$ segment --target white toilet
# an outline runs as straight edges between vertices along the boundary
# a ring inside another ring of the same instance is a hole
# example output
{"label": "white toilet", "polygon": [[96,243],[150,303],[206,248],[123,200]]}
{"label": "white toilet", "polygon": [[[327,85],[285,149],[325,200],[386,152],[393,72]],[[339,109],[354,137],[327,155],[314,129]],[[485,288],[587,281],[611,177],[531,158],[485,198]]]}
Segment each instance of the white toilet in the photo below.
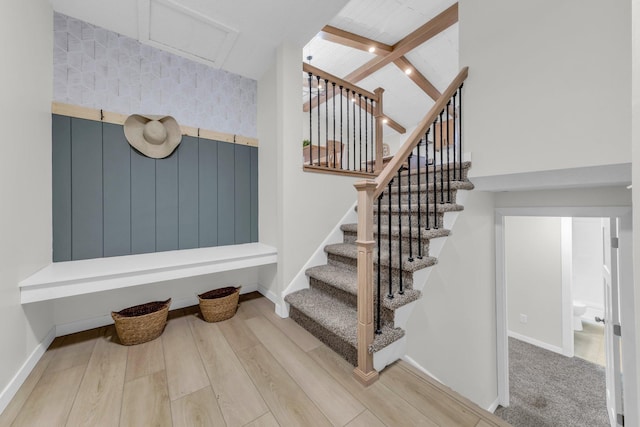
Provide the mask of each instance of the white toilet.
{"label": "white toilet", "polygon": [[573,301],[573,331],[582,331],[583,329],[581,318],[586,312],[587,307],[585,304],[578,301]]}

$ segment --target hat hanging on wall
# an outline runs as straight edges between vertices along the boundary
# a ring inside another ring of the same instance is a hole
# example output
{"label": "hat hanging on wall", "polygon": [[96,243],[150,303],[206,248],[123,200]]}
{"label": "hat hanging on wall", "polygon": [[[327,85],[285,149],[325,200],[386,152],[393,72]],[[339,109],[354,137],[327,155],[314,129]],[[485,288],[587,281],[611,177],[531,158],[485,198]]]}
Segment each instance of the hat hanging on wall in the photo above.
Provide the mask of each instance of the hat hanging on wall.
{"label": "hat hanging on wall", "polygon": [[126,138],[130,145],[147,157],[158,159],[168,157],[177,147],[180,144],[182,136],[180,127],[176,120],[170,116],[144,115],[132,114],[124,121],[124,133]]}

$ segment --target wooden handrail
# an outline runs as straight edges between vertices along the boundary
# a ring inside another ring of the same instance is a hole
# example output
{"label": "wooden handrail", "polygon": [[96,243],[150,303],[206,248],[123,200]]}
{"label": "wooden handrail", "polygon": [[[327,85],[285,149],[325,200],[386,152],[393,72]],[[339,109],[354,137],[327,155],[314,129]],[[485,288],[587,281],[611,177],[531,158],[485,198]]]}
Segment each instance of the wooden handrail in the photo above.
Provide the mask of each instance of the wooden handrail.
{"label": "wooden handrail", "polygon": [[385,167],[375,180],[377,185],[374,194],[374,198],[378,197],[382,193],[389,182],[396,176],[397,172],[410,154],[424,135],[426,131],[440,113],[446,106],[450,99],[467,77],[468,75],[468,67],[464,67],[458,74],[442,94],[405,142],[396,153],[393,158]]}
{"label": "wooden handrail", "polygon": [[[374,319],[373,310],[374,306],[373,271],[373,249],[375,242],[373,235],[373,202],[380,196],[421,140],[430,126],[447,106],[450,100],[457,91],[468,75],[468,67],[464,67],[445,90],[393,158],[382,170],[375,180],[360,181],[354,184],[358,192],[358,221],[356,245],[358,249],[357,270],[357,281],[358,343],[357,347],[358,357],[358,365],[354,370],[354,377],[364,385],[369,385],[378,378],[378,374],[373,367],[373,356],[369,351],[369,346],[373,343],[374,331]],[[376,158],[376,163],[382,158]],[[398,265],[403,265],[400,259]],[[462,159],[462,150],[459,157]]]}
{"label": "wooden handrail", "polygon": [[321,79],[325,79],[340,86],[343,86],[344,88],[361,95],[367,97],[375,102],[379,100],[377,95],[344,80],[325,71],[311,65],[307,63],[303,63],[303,71],[307,73],[312,73],[313,75],[321,77]]}

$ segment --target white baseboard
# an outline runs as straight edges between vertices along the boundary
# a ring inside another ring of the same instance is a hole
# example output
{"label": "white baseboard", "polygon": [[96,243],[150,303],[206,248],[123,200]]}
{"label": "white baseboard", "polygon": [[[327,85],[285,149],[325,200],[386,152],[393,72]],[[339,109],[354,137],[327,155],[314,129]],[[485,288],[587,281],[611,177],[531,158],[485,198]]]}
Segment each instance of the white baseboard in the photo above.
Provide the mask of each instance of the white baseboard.
{"label": "white baseboard", "polygon": [[257,291],[274,303],[275,307],[275,313],[282,318],[288,318],[288,310],[284,302],[272,291],[264,287],[257,285]]}
{"label": "white baseboard", "polygon": [[0,415],[8,405],[47,349],[50,346],[56,335],[56,328],[52,327],[48,333],[32,352],[11,380],[0,394]]}
{"label": "white baseboard", "polygon": [[497,408],[499,405],[499,397],[496,398],[496,399],[486,410],[491,413],[494,413]]}
{"label": "white baseboard", "polygon": [[508,331],[508,336],[530,344],[565,356],[563,349],[560,347],[553,345],[516,333],[512,331]]}
{"label": "white baseboard", "polygon": [[[92,318],[84,319],[55,326],[55,336],[62,336],[96,328],[112,324],[114,323],[112,318],[109,314]],[[198,304],[198,299],[195,294],[191,296],[180,298],[173,298],[170,309],[173,310],[192,306]],[[241,295],[259,290],[258,284],[251,284],[249,285],[243,285],[240,291]]]}
{"label": "white baseboard", "polygon": [[414,367],[435,380],[442,384],[444,384],[443,382],[425,368],[408,355],[404,355],[401,359],[405,361]]}

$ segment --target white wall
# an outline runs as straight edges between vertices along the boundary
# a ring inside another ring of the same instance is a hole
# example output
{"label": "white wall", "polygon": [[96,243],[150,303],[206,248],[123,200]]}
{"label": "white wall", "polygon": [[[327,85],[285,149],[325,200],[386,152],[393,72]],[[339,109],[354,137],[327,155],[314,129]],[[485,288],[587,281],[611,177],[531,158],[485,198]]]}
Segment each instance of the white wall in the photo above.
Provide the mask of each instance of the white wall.
{"label": "white wall", "polygon": [[[505,239],[505,263],[507,298],[507,325],[509,331],[558,348],[562,348],[562,257],[561,234],[561,218],[523,217],[505,217],[504,235]],[[528,317],[526,323],[521,322],[520,315]]]}
{"label": "white wall", "polygon": [[629,1],[568,0],[513,1],[509,0],[461,0],[459,4],[460,64],[470,68],[464,95],[464,121],[465,151],[472,152],[474,165],[470,172],[471,176],[485,176],[630,162],[630,106],[628,101],[631,88],[631,26]]}
{"label": "white wall", "polygon": [[[2,204],[0,211],[0,350],[0,392],[6,387],[22,365],[53,326],[53,313],[50,303],[43,303],[21,306],[18,282],[51,262],[51,121],[53,12],[48,0],[4,2],[0,7],[0,38],[3,42],[3,65],[0,69],[2,88],[0,100],[0,123],[4,129],[0,167],[0,197]],[[5,403],[0,397],[0,412]]]}
{"label": "white wall", "polygon": [[604,302],[604,291],[602,275],[603,251],[602,218],[572,218],[572,267],[573,272],[572,279],[572,294],[573,300],[583,302],[591,309],[587,315],[592,322],[595,314],[603,318]]}
{"label": "white wall", "polygon": [[[633,30],[632,39],[632,76],[633,76],[631,97],[632,113],[632,160],[634,167],[632,168],[633,178],[633,200],[636,207],[633,212],[633,243],[634,249],[633,253],[635,300],[635,304],[636,322],[635,326],[636,334],[636,381],[640,386],[640,249],[640,209],[636,208],[640,205],[640,0],[632,0],[632,26]],[[640,421],[640,405],[637,405],[636,410],[635,419]]]}
{"label": "white wall", "polygon": [[353,185],[359,179],[339,176],[302,172],[301,143],[303,139],[303,125],[300,119],[302,102],[300,94],[301,47],[285,44],[278,49],[275,63],[258,83],[258,137],[261,142],[259,163],[260,189],[260,241],[278,247],[278,269],[261,269],[261,283],[278,297],[325,238],[356,200],[356,192]]}
{"label": "white wall", "polygon": [[439,256],[439,262],[433,269],[423,290],[423,296],[417,303],[406,326],[407,342],[407,355],[448,386],[486,409],[495,401],[497,394],[496,344],[495,261],[494,194],[473,191],[468,194],[465,204],[465,210],[460,213],[451,234],[447,239]]}
{"label": "white wall", "polygon": [[529,191],[502,192],[496,194],[496,207],[504,208],[519,207],[586,207],[623,206],[631,206],[631,191],[621,186],[617,187],[582,188],[572,189]]}

